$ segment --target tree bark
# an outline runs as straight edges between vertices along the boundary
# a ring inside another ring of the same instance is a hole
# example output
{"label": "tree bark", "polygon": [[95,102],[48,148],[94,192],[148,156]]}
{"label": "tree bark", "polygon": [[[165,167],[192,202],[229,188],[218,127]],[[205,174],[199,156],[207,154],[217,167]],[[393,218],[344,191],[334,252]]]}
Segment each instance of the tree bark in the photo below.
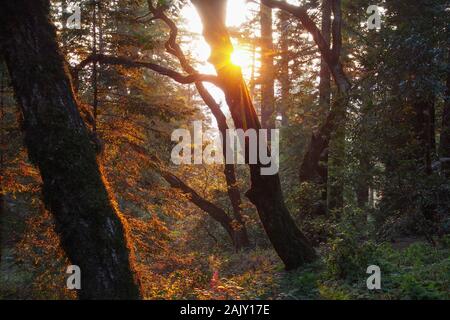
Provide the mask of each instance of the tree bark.
{"label": "tree bark", "polygon": [[56,229],[60,236],[62,245],[72,263],[79,266],[81,270],[81,289],[78,293],[81,299],[136,299],[141,298],[139,284],[134,275],[132,251],[126,237],[126,228],[115,203],[106,186],[104,178],[96,158],[96,150],[78,111],[70,80],[64,68],[65,64],[58,48],[55,29],[49,21],[49,0],[18,0],[3,3],[0,18],[0,45],[8,67],[16,97],[24,117],[25,142],[28,148],[30,160],[38,166],[42,177],[44,201],[47,207],[55,216]]}
{"label": "tree bark", "polygon": [[[222,88],[236,128],[245,130],[250,129],[260,130],[261,126],[246,85],[243,79],[240,68],[232,64],[230,59],[233,49],[228,32],[225,25],[226,7],[226,0],[192,0],[201,18],[203,25],[203,34],[211,49],[211,55],[209,60],[214,66],[222,84]],[[260,175],[261,164],[250,164],[251,188],[246,194],[252,203],[256,206],[260,219],[273,246],[285,265],[286,269],[294,269],[315,259],[315,252],[309,242],[296,225],[285,206],[278,174],[272,175]]]}

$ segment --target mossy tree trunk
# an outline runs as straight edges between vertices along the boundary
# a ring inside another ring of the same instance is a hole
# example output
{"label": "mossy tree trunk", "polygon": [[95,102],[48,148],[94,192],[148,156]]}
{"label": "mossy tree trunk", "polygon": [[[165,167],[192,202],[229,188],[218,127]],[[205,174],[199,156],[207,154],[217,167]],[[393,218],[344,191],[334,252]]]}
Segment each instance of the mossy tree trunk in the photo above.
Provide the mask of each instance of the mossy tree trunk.
{"label": "mossy tree trunk", "polygon": [[124,224],[114,201],[109,194],[100,168],[96,158],[96,149],[79,114],[71,83],[65,69],[64,60],[58,49],[55,29],[49,21],[49,0],[18,0],[3,2],[0,17],[0,44],[11,78],[16,97],[22,111],[24,120],[25,142],[31,159],[38,167],[42,176],[44,201],[47,207],[54,214],[57,231],[60,236],[62,245],[72,263],[79,266],[81,270],[81,287],[79,297],[85,299],[140,299],[140,290],[132,268],[131,250],[127,242]]}

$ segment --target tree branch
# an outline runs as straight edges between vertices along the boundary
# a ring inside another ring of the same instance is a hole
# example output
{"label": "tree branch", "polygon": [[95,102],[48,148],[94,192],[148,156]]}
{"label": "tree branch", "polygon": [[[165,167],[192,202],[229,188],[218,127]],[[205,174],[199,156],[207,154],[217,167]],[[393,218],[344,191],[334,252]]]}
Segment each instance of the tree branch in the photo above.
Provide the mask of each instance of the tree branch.
{"label": "tree branch", "polygon": [[111,56],[100,54],[95,54],[89,56],[72,69],[72,76],[76,78],[80,70],[91,63],[99,62],[100,63],[114,65],[119,65],[128,68],[146,68],[154,71],[162,75],[168,76],[177,82],[183,84],[187,84],[204,81],[212,83],[220,88],[221,84],[217,76],[197,73],[185,75],[173,70],[154,63],[144,62],[131,60],[125,57],[117,56]]}

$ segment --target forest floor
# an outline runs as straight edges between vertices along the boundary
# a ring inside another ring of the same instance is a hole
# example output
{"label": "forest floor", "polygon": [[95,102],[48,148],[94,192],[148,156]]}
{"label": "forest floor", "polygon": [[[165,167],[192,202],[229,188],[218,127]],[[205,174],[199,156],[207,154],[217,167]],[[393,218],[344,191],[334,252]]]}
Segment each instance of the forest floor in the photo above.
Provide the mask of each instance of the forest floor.
{"label": "forest floor", "polygon": [[[193,247],[182,241],[172,244],[168,254],[156,255],[151,262],[142,262],[138,269],[146,299],[371,299],[450,299],[450,238],[446,239],[434,247],[420,239],[412,238],[397,239],[394,244],[350,243],[341,240],[321,249],[318,261],[291,272],[284,271],[282,263],[271,248],[258,248],[236,253],[221,247]],[[3,244],[2,259],[0,266],[0,299],[75,299],[74,293],[65,289],[65,267],[69,264],[58,244],[48,213],[41,213],[20,206],[9,206],[10,210],[1,218]],[[366,274],[367,267],[373,264],[381,268],[381,290],[367,290],[366,281],[370,274]],[[32,214],[23,212],[37,212]]]}
{"label": "forest floor", "polygon": [[[437,246],[433,246],[419,239],[399,239],[394,246],[390,243],[376,244],[362,244],[354,250],[344,245],[336,246],[330,249],[322,249],[320,253],[321,258],[317,261],[294,271],[286,272],[280,260],[271,248],[250,250],[239,253],[216,252],[209,255],[192,252],[186,263],[178,261],[172,267],[162,263],[161,270],[172,270],[163,274],[162,284],[158,285],[158,291],[147,291],[147,298],[155,299],[300,299],[304,300],[323,299],[343,300],[356,299],[450,299],[450,241],[446,240]],[[368,265],[379,265],[381,272],[381,290],[368,290],[366,282],[370,274],[366,273]]]}

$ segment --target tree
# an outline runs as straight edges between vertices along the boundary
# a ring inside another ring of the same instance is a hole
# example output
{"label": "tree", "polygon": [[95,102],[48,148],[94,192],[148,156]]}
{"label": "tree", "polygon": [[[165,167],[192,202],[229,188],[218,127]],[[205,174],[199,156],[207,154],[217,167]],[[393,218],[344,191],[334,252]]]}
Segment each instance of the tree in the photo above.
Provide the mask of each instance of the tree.
{"label": "tree", "polygon": [[274,54],[272,22],[272,9],[260,3],[260,13],[261,35],[261,68],[260,72],[261,82],[261,123],[263,128],[274,128],[275,124],[274,113],[275,109],[274,86],[275,77],[273,61]]}
{"label": "tree", "polygon": [[[261,125],[257,116],[246,85],[242,77],[241,69],[231,63],[231,56],[233,49],[225,24],[226,10],[226,1],[222,0],[209,1],[203,0],[193,0],[192,2],[197,9],[202,21],[204,38],[211,48],[211,55],[209,59],[216,71],[236,128],[245,130],[250,129],[261,130]],[[261,175],[261,164],[250,164],[251,189],[247,191],[246,195],[257,208],[260,219],[273,246],[285,265],[286,269],[294,269],[307,262],[312,261],[315,257],[315,252],[307,239],[295,224],[285,205],[278,174],[272,175]]]}
{"label": "tree", "polygon": [[289,14],[283,11],[279,15],[279,20],[280,38],[279,42],[281,54],[278,71],[279,75],[278,76],[281,88],[281,96],[280,107],[278,108],[282,118],[282,125],[286,127],[289,123],[288,112],[290,104],[290,90],[289,61],[290,61],[289,56]]}
{"label": "tree", "polygon": [[[3,217],[5,209],[5,204],[3,184],[4,184],[3,179],[4,175],[5,159],[5,149],[4,151],[5,143],[4,121],[5,115],[5,98],[4,100],[6,86],[4,65],[3,62],[0,66],[0,220]],[[2,239],[2,235],[0,231],[0,263],[2,259],[1,249]]]}
{"label": "tree", "polygon": [[[214,83],[218,83],[218,79],[214,76],[199,74],[191,65],[176,41],[178,33],[178,29],[175,24],[164,12],[165,6],[157,8],[153,6],[152,2],[148,0],[148,7],[155,20],[161,20],[169,29],[169,37],[164,46],[167,52],[176,58],[187,75],[182,74],[157,64],[131,60],[126,57],[105,55],[101,54],[92,54],[75,66],[72,71],[74,77],[78,78],[79,71],[91,63],[95,64],[99,64],[115,65],[130,69],[148,69],[169,77],[180,83],[194,83],[197,90],[200,96],[208,107],[217,121],[219,130],[225,138],[228,127],[225,116],[221,110],[219,105],[210,94],[201,81],[209,81]],[[228,195],[232,206],[234,219],[230,219],[223,210],[212,204],[207,206],[202,205],[207,200],[201,199],[196,192],[175,176],[172,177],[167,170],[158,170],[169,184],[178,189],[190,194],[192,202],[207,213],[222,225],[230,236],[237,251],[250,245],[244,220],[242,216],[242,203],[239,190],[237,183],[234,164],[224,164],[224,174],[226,179]],[[223,139],[223,151],[225,157],[226,151],[226,143]],[[140,148],[141,154],[146,152]],[[177,180],[181,183],[172,183]],[[212,206],[216,207],[211,210]]]}
{"label": "tree", "polygon": [[43,182],[44,202],[55,217],[57,231],[61,238],[62,245],[72,263],[78,265],[82,272],[80,298],[87,299],[135,299],[140,298],[140,288],[133,269],[133,254],[126,237],[126,229],[114,200],[109,192],[96,157],[96,149],[88,131],[79,115],[77,103],[72,90],[72,86],[56,41],[55,29],[48,20],[49,10],[49,0],[21,0],[14,3],[5,3],[0,18],[0,38],[1,52],[6,61],[14,90],[24,118],[25,142],[28,148],[30,158],[39,168]]}
{"label": "tree", "polygon": [[[320,69],[319,77],[320,75],[319,92],[319,109],[325,111],[326,113],[330,112],[331,106],[331,74],[328,66],[324,58],[321,56]],[[328,166],[329,150],[329,145],[327,149],[321,157],[323,170],[317,179],[319,186],[322,190],[321,198],[322,204],[315,213],[322,214],[327,211],[328,191],[328,178],[329,170]],[[328,44],[328,48],[330,48],[331,33],[331,0],[323,0],[321,8],[322,13],[321,20],[321,32],[324,38],[324,41]],[[300,170],[300,182],[304,182],[306,177],[306,182],[309,173],[303,171],[308,167],[302,166]]]}
{"label": "tree", "polygon": [[[450,179],[450,70],[447,70],[446,83],[446,93],[445,101],[443,109],[442,122],[442,126],[440,145],[440,155],[442,166],[442,170],[445,176]],[[450,48],[448,51],[448,56],[447,69],[450,69]]]}
{"label": "tree", "polygon": [[[233,228],[225,227],[228,233],[232,236],[233,242],[237,250],[239,250],[245,247],[249,247],[250,243],[244,220],[242,216],[242,202],[240,192],[237,185],[236,170],[234,164],[225,163],[224,168],[224,173],[227,186],[228,196],[232,205],[233,213],[235,222],[231,221]],[[176,57],[180,63],[183,70],[189,74],[199,74],[189,62],[177,42],[178,29],[173,21],[167,17],[164,11],[153,6],[152,1],[147,1],[150,12],[157,18],[163,21],[170,30],[170,35],[165,44],[166,51]],[[224,138],[227,134],[228,126],[226,118],[219,105],[205,87],[202,82],[198,81],[194,83],[198,93],[213,115],[218,124],[218,128],[221,134],[222,140],[222,147],[223,157],[226,158],[226,154],[228,147]],[[218,216],[222,218],[219,219],[222,225],[227,225],[226,221],[228,221],[226,214],[214,214],[213,217],[216,221]],[[218,212],[218,210],[212,210]]]}
{"label": "tree", "polygon": [[[331,74],[326,62],[324,58],[321,56],[320,67],[320,72],[319,95],[319,104],[325,108],[325,110],[329,110],[331,101]],[[323,36],[325,42],[330,46],[331,34],[331,0],[322,0],[321,13],[322,11],[321,28],[321,32]]]}
{"label": "tree", "polygon": [[320,177],[326,175],[326,171],[319,161],[327,154],[331,137],[338,125],[341,124],[345,116],[349,90],[351,86],[349,81],[343,69],[340,56],[341,56],[342,38],[341,31],[342,27],[341,4],[340,0],[331,0],[331,7],[333,15],[332,30],[332,46],[326,41],[322,33],[316,24],[309,15],[306,8],[302,6],[295,6],[283,1],[273,0],[261,0],[262,3],[270,7],[280,9],[288,12],[300,20],[303,26],[312,36],[320,52],[322,59],[324,59],[333,77],[338,89],[338,94],[332,105],[329,113],[325,121],[317,132],[314,132],[300,168],[300,180],[305,181],[309,181],[320,180]]}

